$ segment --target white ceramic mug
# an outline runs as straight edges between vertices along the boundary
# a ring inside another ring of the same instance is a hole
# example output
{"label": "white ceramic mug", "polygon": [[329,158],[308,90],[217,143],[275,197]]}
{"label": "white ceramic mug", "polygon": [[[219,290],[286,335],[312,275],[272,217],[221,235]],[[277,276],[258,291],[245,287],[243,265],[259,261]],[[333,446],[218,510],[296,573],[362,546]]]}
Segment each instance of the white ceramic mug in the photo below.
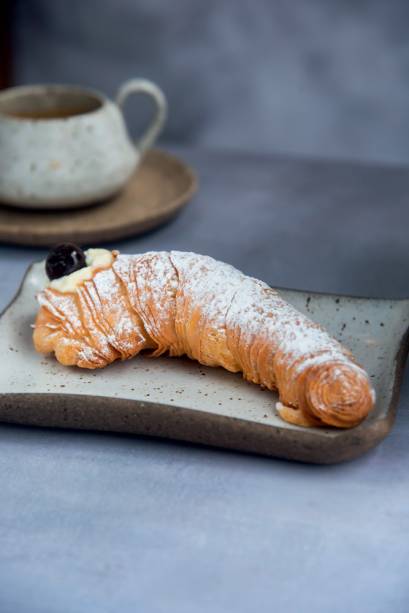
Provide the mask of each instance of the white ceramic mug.
{"label": "white ceramic mug", "polygon": [[[142,79],[135,79],[126,82],[119,88],[115,103],[98,92],[70,85],[39,85],[15,87],[0,92],[0,201],[11,205],[46,209],[62,207],[75,207],[103,200],[115,194],[124,186],[138,165],[142,155],[154,142],[162,129],[167,113],[167,104],[163,92],[152,82]],[[134,93],[142,93],[151,96],[156,106],[155,116],[139,141],[134,144],[130,141],[121,109],[128,95]]]}

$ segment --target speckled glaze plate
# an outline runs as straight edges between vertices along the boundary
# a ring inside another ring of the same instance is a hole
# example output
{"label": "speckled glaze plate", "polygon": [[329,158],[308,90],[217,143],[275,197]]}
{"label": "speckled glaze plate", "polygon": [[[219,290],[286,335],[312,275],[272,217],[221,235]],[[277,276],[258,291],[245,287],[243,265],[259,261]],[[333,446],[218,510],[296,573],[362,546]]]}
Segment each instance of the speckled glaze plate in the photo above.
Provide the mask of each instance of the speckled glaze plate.
{"label": "speckled glaze plate", "polygon": [[350,430],[318,428],[303,429],[283,422],[275,412],[276,395],[241,380],[240,376],[223,370],[206,368],[186,359],[138,357],[126,362],[116,363],[98,372],[60,366],[53,357],[44,357],[35,352],[32,345],[30,324],[34,321],[37,308],[34,295],[45,283],[43,263],[31,266],[16,297],[0,318],[0,338],[4,358],[0,374],[0,421],[28,425],[113,431],[164,437],[307,462],[332,463],[357,457],[381,441],[388,433],[393,423],[403,368],[408,348],[409,301],[376,300],[282,290],[284,297],[298,308],[320,323],[351,349],[370,374],[377,393],[376,408],[364,423]]}

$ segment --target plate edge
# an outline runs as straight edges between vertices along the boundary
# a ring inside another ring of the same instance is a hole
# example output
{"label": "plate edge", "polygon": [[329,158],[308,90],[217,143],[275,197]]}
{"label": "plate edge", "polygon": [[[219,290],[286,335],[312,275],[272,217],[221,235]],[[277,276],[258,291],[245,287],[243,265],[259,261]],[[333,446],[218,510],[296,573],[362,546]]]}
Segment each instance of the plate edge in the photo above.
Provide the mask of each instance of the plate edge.
{"label": "plate edge", "polygon": [[[317,441],[317,432],[308,430],[292,430],[205,411],[158,403],[91,395],[42,393],[16,393],[12,394],[0,394],[0,421],[4,423],[43,427],[123,433],[167,438],[214,447],[308,463],[323,464],[332,464],[354,459],[378,444],[388,433],[393,423],[393,415],[389,415],[372,423],[345,431],[338,438],[323,438]],[[107,416],[105,423],[101,419],[101,414]]]}

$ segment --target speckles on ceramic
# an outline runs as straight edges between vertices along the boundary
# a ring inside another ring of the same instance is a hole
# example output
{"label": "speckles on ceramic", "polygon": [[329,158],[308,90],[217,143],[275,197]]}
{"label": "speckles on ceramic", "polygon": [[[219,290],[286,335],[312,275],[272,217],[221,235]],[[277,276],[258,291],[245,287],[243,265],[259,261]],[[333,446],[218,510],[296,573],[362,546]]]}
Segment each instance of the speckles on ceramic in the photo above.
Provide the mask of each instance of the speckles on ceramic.
{"label": "speckles on ceramic", "polygon": [[[13,88],[0,93],[0,201],[11,205],[38,208],[75,207],[105,199],[119,191],[126,183],[138,164],[143,150],[152,145],[164,123],[166,115],[166,102],[162,93],[154,84],[141,80],[127,82],[120,90],[122,104],[125,94],[142,92],[153,96],[157,109],[157,113],[143,140],[135,146],[130,142],[122,113],[118,105],[98,93],[71,86],[30,86]],[[57,116],[67,109],[65,117]]]}
{"label": "speckles on ceramic", "polygon": [[35,353],[32,345],[30,325],[34,320],[37,307],[34,296],[45,284],[43,264],[35,264],[27,275],[18,298],[0,319],[0,339],[6,358],[0,371],[0,420],[21,424],[117,431],[161,436],[309,462],[330,463],[357,457],[382,440],[391,428],[399,392],[400,378],[407,352],[407,333],[409,322],[409,301],[372,300],[281,290],[285,299],[323,325],[349,348],[368,372],[375,388],[377,397],[375,409],[362,424],[350,430],[318,428],[305,429],[283,422],[275,412],[276,395],[246,382],[239,376],[220,369],[206,368],[190,360],[163,358],[152,360],[142,357],[115,364],[96,372],[63,367],[53,358],[47,358]]}

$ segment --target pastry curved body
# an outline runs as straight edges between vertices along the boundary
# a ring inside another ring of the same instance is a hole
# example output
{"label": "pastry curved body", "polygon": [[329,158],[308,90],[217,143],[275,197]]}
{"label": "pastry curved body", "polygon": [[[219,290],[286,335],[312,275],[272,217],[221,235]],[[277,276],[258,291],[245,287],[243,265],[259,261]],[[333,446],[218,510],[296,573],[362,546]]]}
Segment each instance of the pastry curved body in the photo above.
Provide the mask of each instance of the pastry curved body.
{"label": "pastry curved body", "polygon": [[166,353],[172,356],[186,355],[204,365],[222,367],[232,372],[242,372],[245,379],[280,394],[279,413],[285,420],[301,425],[331,425],[339,427],[352,427],[364,419],[373,406],[374,394],[367,375],[346,348],[284,300],[279,293],[262,282],[246,276],[231,266],[197,254],[173,251],[127,256],[113,252],[113,261],[107,268],[97,269],[73,291],[63,292],[51,287],[46,288],[37,296],[40,306],[33,337],[36,350],[42,353],[54,352],[57,360],[64,364],[93,369],[103,367],[117,359],[127,359],[149,349],[153,357]]}

